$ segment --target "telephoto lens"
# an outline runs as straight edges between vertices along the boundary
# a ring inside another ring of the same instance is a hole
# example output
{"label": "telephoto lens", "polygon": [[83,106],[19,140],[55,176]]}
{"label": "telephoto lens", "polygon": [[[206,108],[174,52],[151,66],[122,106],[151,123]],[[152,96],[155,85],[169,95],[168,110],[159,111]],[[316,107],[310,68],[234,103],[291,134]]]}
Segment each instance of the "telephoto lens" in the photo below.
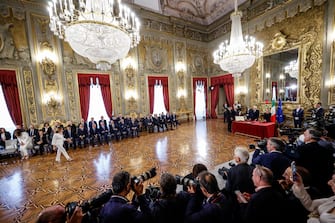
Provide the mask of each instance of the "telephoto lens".
{"label": "telephoto lens", "polygon": [[152,168],[151,169],[136,177],[132,177],[131,181],[131,185],[138,184],[140,181],[144,181],[143,182],[147,180],[156,176],[157,175],[156,170],[156,168],[154,167]]}
{"label": "telephoto lens", "polygon": [[175,177],[177,184],[182,185],[187,187],[188,186],[197,185],[197,182],[189,178],[180,176],[181,175],[176,175]]}

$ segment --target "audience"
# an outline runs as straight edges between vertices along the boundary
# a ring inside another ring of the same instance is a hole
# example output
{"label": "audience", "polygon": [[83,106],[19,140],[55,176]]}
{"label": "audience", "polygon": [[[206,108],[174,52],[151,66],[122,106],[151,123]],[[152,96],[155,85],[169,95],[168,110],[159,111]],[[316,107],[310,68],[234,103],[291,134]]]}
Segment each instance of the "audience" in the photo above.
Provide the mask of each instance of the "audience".
{"label": "audience", "polygon": [[296,161],[297,165],[304,167],[310,172],[312,180],[310,185],[314,186],[322,192],[324,196],[331,196],[331,191],[327,185],[328,179],[330,179],[333,173],[334,167],[334,161],[333,152],[330,148],[321,146],[318,142],[322,135],[320,131],[311,128],[304,131],[304,144],[297,148],[298,156]]}
{"label": "audience", "polygon": [[334,197],[335,189],[335,174],[333,174],[331,178],[328,182],[328,184],[333,192],[333,196],[327,198],[317,199],[313,200],[306,190],[301,176],[297,173],[297,177],[292,188],[294,194],[301,202],[307,210],[311,212],[309,216],[307,223],[335,223],[335,210],[334,212],[335,204],[335,195]]}
{"label": "audience", "polygon": [[281,178],[283,174],[287,167],[289,167],[291,162],[289,158],[288,158],[282,153],[285,149],[285,144],[282,140],[278,138],[272,137],[267,140],[267,145],[266,147],[268,152],[266,153],[261,153],[261,149],[256,149],[253,155],[252,162],[252,164],[256,165],[256,164],[264,166],[268,168],[273,172],[273,176],[275,180],[277,180]]}
{"label": "audience", "polygon": [[240,213],[242,217],[242,221],[246,223],[269,223],[267,222],[278,223],[289,222],[288,213],[286,208],[285,201],[283,195],[276,190],[272,185],[274,180],[272,171],[269,168],[257,165],[253,171],[252,179],[255,186],[255,193],[253,194],[244,193],[243,196],[249,202],[245,203],[241,203]]}

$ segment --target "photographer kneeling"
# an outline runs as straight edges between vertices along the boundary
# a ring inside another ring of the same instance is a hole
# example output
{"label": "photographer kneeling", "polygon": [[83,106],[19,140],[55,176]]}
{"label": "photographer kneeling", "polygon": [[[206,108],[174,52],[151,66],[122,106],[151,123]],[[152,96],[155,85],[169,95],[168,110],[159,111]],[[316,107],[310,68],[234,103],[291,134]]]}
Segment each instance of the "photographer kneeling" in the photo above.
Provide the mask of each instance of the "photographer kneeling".
{"label": "photographer kneeling", "polygon": [[45,209],[39,214],[37,218],[36,223],[51,223],[49,222],[58,223],[81,223],[84,215],[83,214],[81,208],[77,206],[74,211],[72,215],[73,216],[67,216],[65,208],[60,205],[54,205],[56,206],[52,206]]}
{"label": "photographer kneeling", "polygon": [[[149,222],[150,218],[149,202],[148,202],[143,193],[143,182],[141,181],[137,183],[131,183],[130,173],[122,171],[114,175],[112,183],[112,188],[114,193],[109,201],[105,204],[100,213],[101,223],[113,222],[114,223],[126,223],[135,222],[139,223],[144,222]],[[131,203],[126,197],[129,193],[131,189],[135,192],[133,199]],[[140,211],[138,210],[138,206],[140,207]]]}

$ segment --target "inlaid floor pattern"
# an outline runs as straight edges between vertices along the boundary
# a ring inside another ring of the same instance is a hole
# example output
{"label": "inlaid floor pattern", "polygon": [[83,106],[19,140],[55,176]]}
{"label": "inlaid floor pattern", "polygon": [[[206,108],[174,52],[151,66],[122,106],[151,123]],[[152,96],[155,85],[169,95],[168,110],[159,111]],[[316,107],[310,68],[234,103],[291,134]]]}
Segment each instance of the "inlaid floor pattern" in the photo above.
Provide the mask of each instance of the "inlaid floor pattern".
{"label": "inlaid floor pattern", "polygon": [[232,159],[232,151],[237,144],[247,146],[254,143],[254,138],[236,135],[227,132],[227,127],[221,119],[211,120],[182,123],[177,129],[158,133],[141,133],[141,137],[114,141],[108,145],[74,150],[70,149],[68,153],[74,160],[68,163],[63,155],[60,163],[55,162],[55,153],[32,157],[28,160],[21,161],[19,157],[9,158],[1,158],[0,163],[0,222],[7,223],[16,222],[33,223],[41,209],[56,204],[64,205],[71,201],[86,200],[99,194],[110,187],[113,174],[123,169],[128,171],[133,175],[137,176],[153,167],[157,167],[157,176],[145,182],[147,184],[157,184],[160,173],[169,172],[173,174],[185,175],[191,172],[193,165],[197,163],[204,163],[211,171],[218,165]]}

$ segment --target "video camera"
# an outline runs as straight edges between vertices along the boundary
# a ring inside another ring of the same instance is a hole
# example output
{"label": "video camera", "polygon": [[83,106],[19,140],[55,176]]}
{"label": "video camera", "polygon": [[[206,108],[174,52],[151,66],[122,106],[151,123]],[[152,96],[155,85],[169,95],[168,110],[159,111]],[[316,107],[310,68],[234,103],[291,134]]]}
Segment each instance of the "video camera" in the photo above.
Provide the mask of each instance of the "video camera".
{"label": "video camera", "polygon": [[253,141],[257,142],[256,146],[255,144],[251,144],[249,145],[249,149],[256,149],[256,147],[265,152],[267,152],[267,147],[266,149],[267,143],[267,139],[265,138],[261,140],[257,140],[259,139]]}
{"label": "video camera", "polygon": [[[83,214],[85,214],[84,218],[83,218],[82,222],[95,222],[94,218],[95,219],[98,215],[99,213],[97,210],[110,199],[113,194],[113,193],[112,189],[108,189],[108,190],[95,197],[81,203],[77,202],[69,202],[65,207],[65,212],[66,216],[72,216],[76,207],[79,206],[82,210]],[[145,181],[155,176],[156,176],[156,168],[151,168],[151,169],[136,177],[136,176],[131,178],[131,185],[137,184],[141,181]]]}

